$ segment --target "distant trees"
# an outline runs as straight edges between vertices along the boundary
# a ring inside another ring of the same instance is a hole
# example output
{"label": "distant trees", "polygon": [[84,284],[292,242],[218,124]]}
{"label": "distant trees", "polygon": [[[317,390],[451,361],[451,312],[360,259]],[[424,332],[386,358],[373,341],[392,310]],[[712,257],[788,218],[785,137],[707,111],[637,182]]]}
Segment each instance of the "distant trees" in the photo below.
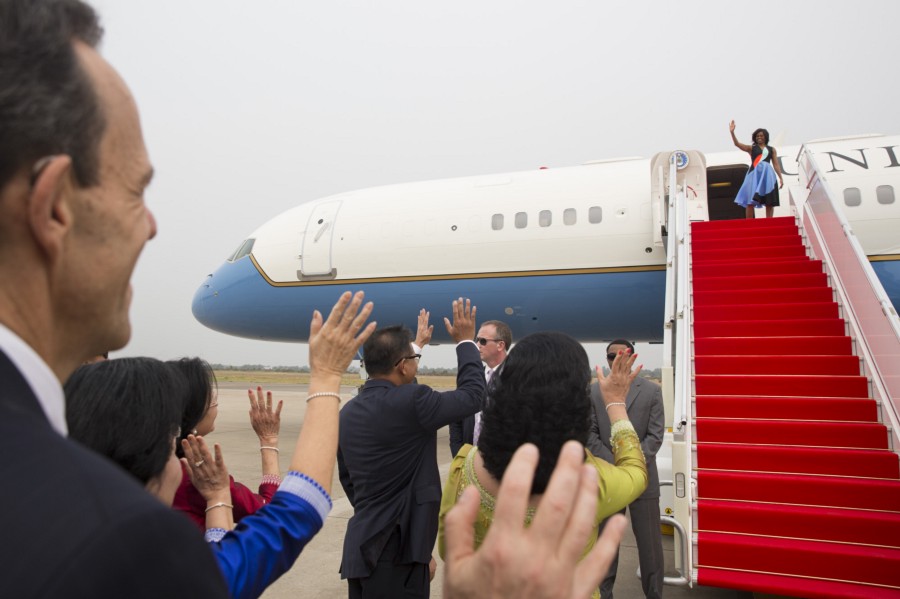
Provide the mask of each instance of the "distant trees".
{"label": "distant trees", "polygon": [[[219,364],[211,364],[212,368],[219,371],[265,371],[287,373],[309,373],[309,368],[307,365],[299,366],[268,366],[260,364],[245,364],[240,366]],[[440,376],[456,376],[457,372],[457,368],[453,367],[435,367],[421,366],[418,371],[421,375]],[[661,379],[661,368],[656,368],[652,369],[644,368],[640,374],[641,376],[658,381]],[[351,365],[346,372],[359,373],[359,367],[355,365]],[[608,368],[603,367],[604,375],[609,373]]]}

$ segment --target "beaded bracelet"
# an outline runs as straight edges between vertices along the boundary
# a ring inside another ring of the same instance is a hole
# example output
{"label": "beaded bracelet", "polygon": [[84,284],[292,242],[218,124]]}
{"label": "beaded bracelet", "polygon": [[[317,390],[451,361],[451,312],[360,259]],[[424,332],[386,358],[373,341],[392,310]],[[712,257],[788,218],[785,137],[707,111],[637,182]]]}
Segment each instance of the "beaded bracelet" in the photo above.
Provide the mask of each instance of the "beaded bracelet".
{"label": "beaded bracelet", "polygon": [[622,406],[626,406],[626,403],[624,402],[613,402],[606,405],[606,409],[608,412],[608,410],[611,406],[615,406],[619,405]]}
{"label": "beaded bracelet", "polygon": [[220,507],[226,507],[230,509],[233,509],[233,505],[222,502],[220,502],[208,507],[205,510],[205,512],[208,512],[213,509]]}
{"label": "beaded bracelet", "polygon": [[343,399],[340,394],[335,392],[317,392],[315,393],[309,394],[306,400],[308,403],[312,399],[318,397],[323,397],[328,396],[337,398],[339,402]]}

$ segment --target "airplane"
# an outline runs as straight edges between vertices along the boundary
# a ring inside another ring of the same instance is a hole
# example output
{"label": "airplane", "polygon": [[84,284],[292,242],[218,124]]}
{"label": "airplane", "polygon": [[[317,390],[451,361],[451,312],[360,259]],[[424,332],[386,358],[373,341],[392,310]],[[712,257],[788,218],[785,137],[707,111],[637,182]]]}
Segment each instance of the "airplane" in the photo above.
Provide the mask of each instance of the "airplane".
{"label": "airplane", "polygon": [[[564,332],[585,343],[624,338],[645,343],[663,340],[665,281],[665,167],[673,153],[666,150],[649,159],[632,157],[593,161],[576,166],[399,184],[347,192],[304,203],[268,221],[245,238],[229,258],[198,287],[192,303],[194,318],[212,330],[252,339],[303,342],[309,334],[308,313],[328,310],[342,290],[363,290],[376,307],[375,317],[380,324],[406,324],[414,329],[417,312],[422,306],[440,315],[454,297],[469,296],[478,307],[478,320],[505,320],[519,337],[544,329]],[[900,136],[869,135],[815,140],[818,154],[828,156],[828,181],[842,199],[845,213],[895,308],[900,308]],[[750,162],[747,154],[739,151],[707,154],[694,151],[675,153],[694,167],[686,186],[693,220],[743,219],[744,209],[732,203]],[[777,148],[785,182],[776,216],[790,214],[788,188],[798,184],[797,156],[800,146]],[[442,327],[435,327],[434,345],[451,341]]]}

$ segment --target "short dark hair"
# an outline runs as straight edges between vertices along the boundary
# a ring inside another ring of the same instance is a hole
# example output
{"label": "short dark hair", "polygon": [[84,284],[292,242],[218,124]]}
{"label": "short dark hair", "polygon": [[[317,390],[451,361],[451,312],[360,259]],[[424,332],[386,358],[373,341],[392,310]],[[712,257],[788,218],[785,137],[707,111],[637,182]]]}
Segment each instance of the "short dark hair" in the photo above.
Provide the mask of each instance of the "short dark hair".
{"label": "short dark hair", "polygon": [[185,396],[182,401],[184,407],[181,420],[179,441],[176,445],[176,454],[180,457],[184,456],[180,441],[194,430],[206,414],[211,403],[213,391],[217,388],[217,382],[211,364],[198,357],[185,357],[180,359],[166,362],[168,366],[174,369],[180,376],[184,377],[186,383]]}
{"label": "short dark hair", "polygon": [[635,350],[634,345],[630,341],[623,339],[615,339],[609,343],[606,349],[607,353],[609,352],[610,348],[614,345],[623,345],[630,349],[632,354],[633,354]]}
{"label": "short dark hair", "polygon": [[91,7],[79,0],[3,0],[0,4],[0,190],[23,168],[29,168],[44,156],[63,154],[71,156],[76,182],[85,187],[97,184],[99,176],[99,149],[106,123],[100,102],[90,78],[79,63],[73,44],[76,40],[95,48],[104,34],[97,16]]}
{"label": "short dark hair", "polygon": [[375,331],[363,345],[363,363],[368,374],[383,375],[390,373],[397,361],[410,355],[412,339],[411,331],[402,325],[393,325]]}
{"label": "short dark hair", "polygon": [[540,457],[531,492],[535,494],[544,492],[563,444],[570,440],[586,443],[591,413],[590,388],[591,372],[587,355],[583,347],[572,337],[559,332],[543,332],[529,335],[518,342],[491,380],[492,386],[490,399],[483,410],[482,427],[478,448],[488,472],[499,482],[517,448],[528,441],[539,447]]}
{"label": "short dark hair", "polygon": [[141,357],[107,360],[81,366],[71,376],[65,384],[66,414],[70,437],[92,450],[109,458],[118,464],[143,484],[161,474],[171,456],[173,440],[177,434],[182,413],[181,399],[185,392],[185,380],[164,363],[152,358]]}
{"label": "short dark hair", "polygon": [[758,128],[753,132],[752,137],[752,142],[755,146],[756,142],[756,137],[758,133],[762,132],[764,136],[765,144],[768,145],[770,137],[769,136],[769,132],[764,128]]}
{"label": "short dark hair", "polygon": [[482,323],[481,326],[490,325],[495,327],[497,338],[503,341],[506,349],[508,352],[510,350],[512,343],[512,335],[510,327],[504,322],[497,320],[489,320]]}

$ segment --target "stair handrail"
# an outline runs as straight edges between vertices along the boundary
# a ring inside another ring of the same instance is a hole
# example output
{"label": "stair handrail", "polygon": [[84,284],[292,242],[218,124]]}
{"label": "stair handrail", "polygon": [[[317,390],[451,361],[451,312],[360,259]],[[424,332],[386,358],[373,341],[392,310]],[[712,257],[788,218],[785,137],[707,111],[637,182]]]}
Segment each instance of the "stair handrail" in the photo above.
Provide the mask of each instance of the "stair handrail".
{"label": "stair handrail", "polygon": [[667,331],[666,340],[668,344],[664,354],[673,360],[675,378],[672,427],[673,435],[672,468],[674,483],[675,519],[664,516],[661,520],[673,525],[678,532],[681,550],[680,577],[666,577],[665,584],[679,586],[690,586],[693,579],[693,559],[689,533],[692,529],[693,512],[692,508],[694,484],[692,475],[690,411],[691,389],[691,340],[690,317],[689,238],[690,234],[687,199],[683,191],[678,191],[676,165],[673,158],[670,162],[668,215],[669,231],[669,262],[667,266]]}
{"label": "stair handrail", "polygon": [[[802,220],[815,253],[822,260],[832,277],[835,290],[845,311],[845,318],[850,327],[864,365],[869,373],[875,399],[880,400],[883,422],[890,425],[892,450],[900,450],[900,416],[897,405],[900,399],[900,319],[843,212],[837,204],[829,184],[819,169],[812,151],[804,146],[800,152],[804,159],[800,163],[805,171],[808,193],[806,201],[802,203]],[[851,258],[861,270],[869,287],[862,292],[872,294],[867,298],[860,298],[847,287],[844,277],[851,273],[842,273],[842,260],[835,260],[835,255]],[[830,248],[824,229],[826,224],[820,221],[821,217],[834,218],[843,235],[831,241],[848,244],[842,248]],[[860,317],[861,306],[855,302],[873,301],[880,307],[878,315],[870,310],[865,319]],[[868,335],[873,333],[879,334],[878,348],[873,347]]]}

